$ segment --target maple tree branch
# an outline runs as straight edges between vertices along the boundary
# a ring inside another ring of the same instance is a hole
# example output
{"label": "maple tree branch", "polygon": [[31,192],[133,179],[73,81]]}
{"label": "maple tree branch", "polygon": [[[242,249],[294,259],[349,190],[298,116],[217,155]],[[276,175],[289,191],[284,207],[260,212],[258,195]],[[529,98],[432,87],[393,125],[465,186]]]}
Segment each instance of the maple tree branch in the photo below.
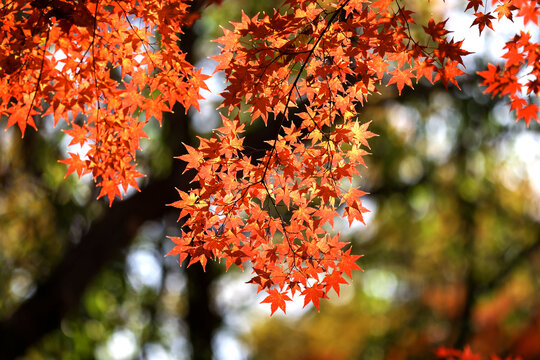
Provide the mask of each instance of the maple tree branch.
{"label": "maple tree branch", "polygon": [[97,109],[95,122],[96,126],[96,149],[102,148],[102,143],[99,139],[100,133],[100,127],[101,123],[100,118],[101,107],[100,100],[100,95],[98,86],[98,82],[96,72],[95,42],[96,38],[97,22],[97,12],[99,5],[99,0],[97,0],[95,12],[94,16],[92,40],[90,46],[92,50],[92,69],[94,80],[94,85]]}
{"label": "maple tree branch", "polygon": [[298,268],[296,266],[296,257],[299,256],[294,248],[292,243],[291,242],[289,234],[286,229],[286,223],[279,211],[276,205],[275,201],[270,192],[266,184],[267,183],[263,181],[262,183],[264,187],[270,202],[278,215],[279,218],[282,226],[283,234],[283,235],[287,242],[289,249],[292,253],[293,257],[293,267],[288,269],[290,274],[294,268]]}
{"label": "maple tree branch", "polygon": [[[315,50],[320,42],[343,8],[348,4],[350,0],[346,0],[338,9],[336,9],[332,16],[316,41],[313,46],[307,54],[306,60],[302,64],[295,79],[292,84],[288,94],[287,95],[287,99],[285,105],[285,109],[287,109],[291,100],[292,95],[303,72]],[[280,112],[279,115],[281,118],[279,125],[279,129],[275,136],[274,141],[267,160],[264,171],[261,177],[261,181],[264,181],[268,168],[270,161],[274,154],[279,133],[279,131],[282,127],[285,119],[285,112]]]}
{"label": "maple tree branch", "polygon": [[133,32],[141,42],[143,46],[144,50],[148,56],[148,58],[156,68],[159,67],[155,63],[149,51],[148,52],[148,48],[152,48],[152,47],[149,42],[147,47],[144,41],[133,26],[129,18],[127,13],[119,1],[115,0],[115,1],[118,5],[124,14],[125,18]]}
{"label": "maple tree branch", "polygon": [[[407,46],[408,48],[411,42],[416,46],[416,48],[420,49],[425,58],[430,58],[430,54],[425,50],[423,49],[427,49],[431,40],[431,37],[428,37],[427,43],[426,46],[422,46],[419,42],[415,40],[412,34],[409,23],[408,24],[407,18],[402,7],[399,3],[400,2],[396,0],[395,3],[397,5],[399,14],[400,14],[403,21],[404,22],[407,33],[407,37],[408,41]],[[442,62],[437,59],[436,61],[442,68],[444,65]],[[394,14],[397,16],[396,12]]]}
{"label": "maple tree branch", "polygon": [[[45,59],[45,54],[47,50],[47,44],[49,39],[50,29],[51,28],[48,28],[46,37],[43,49],[43,51],[40,68],[38,76],[36,85],[36,89],[33,95],[27,114],[26,113],[25,123],[27,123],[28,117],[29,117],[33,107],[37,94],[40,89],[39,89],[43,72],[44,65]],[[23,132],[23,136],[24,138],[24,134]]]}
{"label": "maple tree branch", "polygon": [[12,1],[10,1],[3,5],[0,9],[0,11],[4,10],[6,8],[10,5],[15,2],[14,0]]}

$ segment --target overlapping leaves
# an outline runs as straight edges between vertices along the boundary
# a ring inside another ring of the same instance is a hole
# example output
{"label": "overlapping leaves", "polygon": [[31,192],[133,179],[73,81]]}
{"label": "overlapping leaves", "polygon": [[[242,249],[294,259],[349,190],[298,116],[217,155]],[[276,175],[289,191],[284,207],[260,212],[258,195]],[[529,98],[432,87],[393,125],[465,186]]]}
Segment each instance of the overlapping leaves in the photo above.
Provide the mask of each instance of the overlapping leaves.
{"label": "overlapping leaves", "polygon": [[188,63],[178,44],[182,26],[189,20],[187,1],[162,1],[94,0],[85,2],[62,0],[11,1],[3,0],[0,7],[0,96],[0,116],[8,117],[7,127],[17,124],[24,136],[27,125],[35,128],[34,115],[53,117],[55,125],[61,118],[72,126],[65,132],[73,138],[70,145],[88,145],[89,149],[86,154],[70,152],[68,158],[61,161],[69,165],[67,173],[76,172],[79,176],[90,172],[101,189],[100,196],[107,196],[110,203],[130,186],[137,188],[136,178],[143,176],[135,167],[136,152],[139,148],[139,139],[146,136],[143,127],[151,116],[161,121],[163,111],[170,111],[177,100],[187,108],[192,105],[196,107],[200,98],[199,89],[204,87],[206,77]]}
{"label": "overlapping leaves", "polygon": [[197,187],[189,193],[180,192],[181,199],[172,205],[181,209],[182,236],[172,240],[177,244],[170,254],[179,254],[182,260],[189,256],[190,264],[201,262],[204,266],[209,259],[225,259],[227,267],[251,262],[253,274],[251,282],[269,294],[263,302],[270,303],[272,312],[286,309],[285,304],[297,291],[304,299],[304,306],[311,302],[318,308],[320,298],[325,298],[331,289],[339,294],[340,285],[346,283],[344,275],[352,276],[352,270],[360,269],[355,261],[359,258],[335,235],[327,233],[337,216],[344,216],[351,225],[355,221],[363,222],[364,207],[360,198],[366,194],[352,185],[368,152],[368,139],[374,135],[368,129],[369,122],[358,120],[357,111],[380,84],[396,84],[399,92],[423,76],[432,81],[441,79],[446,85],[462,72],[457,67],[466,51],[460,49],[461,43],[446,39],[444,32],[435,34],[436,24],[432,22],[426,30],[438,45],[429,49],[412,39],[408,25],[412,21],[411,12],[400,6],[389,7],[378,2],[342,0],[321,4],[315,1],[288,0],[280,11],[251,18],[246,15],[220,38],[221,51],[215,58],[218,62],[217,71],[224,71],[229,84],[223,93],[223,107],[231,113],[247,106],[251,120],[277,121],[279,128],[263,157],[253,159],[243,145],[242,132],[245,124],[223,117],[224,126],[216,131],[210,139],[202,139],[198,150],[187,146],[188,154],[180,157],[188,163],[187,168],[199,171],[194,179]]}

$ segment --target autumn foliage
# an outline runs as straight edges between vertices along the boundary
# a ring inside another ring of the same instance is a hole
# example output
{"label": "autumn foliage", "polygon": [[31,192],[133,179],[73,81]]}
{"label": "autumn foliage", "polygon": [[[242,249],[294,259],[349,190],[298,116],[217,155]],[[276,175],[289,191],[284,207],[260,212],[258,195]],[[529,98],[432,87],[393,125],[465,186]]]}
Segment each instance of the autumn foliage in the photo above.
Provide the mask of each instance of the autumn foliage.
{"label": "autumn foliage", "polygon": [[[181,236],[172,238],[176,246],[169,252],[192,264],[224,259],[226,266],[250,264],[254,277],[249,281],[268,294],[262,303],[269,303],[272,313],[279,309],[286,312],[286,303],[296,294],[316,306],[332,290],[339,294],[340,286],[360,268],[350,247],[330,232],[336,217],[342,216],[350,223],[363,221],[364,208],[356,181],[369,150],[369,122],[357,118],[363,103],[384,86],[395,86],[400,94],[423,79],[459,87],[457,76],[464,74],[463,57],[471,53],[462,48],[462,40],[453,38],[444,21],[431,20],[421,25],[403,1],[336,0],[332,1],[288,0],[271,14],[243,15],[241,21],[223,29],[223,36],[216,40],[220,48],[216,71],[224,71],[228,84],[221,103],[223,124],[196,147],[186,146],[187,154],[180,156],[188,170],[197,170],[190,193],[179,191],[180,199],[170,204],[180,210]],[[0,115],[7,120],[7,127],[17,124],[23,136],[28,125],[37,129],[35,119],[68,122],[71,145],[88,145],[86,155],[72,152],[62,162],[68,165],[67,173],[91,174],[110,204],[130,186],[137,188],[136,152],[150,117],[161,121],[162,114],[179,101],[186,110],[191,106],[197,108],[207,77],[187,62],[179,44],[183,26],[189,26],[196,17],[186,1],[68,0],[2,1],[0,9]],[[488,93],[507,97],[517,120],[538,121],[539,107],[533,101],[540,91],[540,48],[524,30],[507,42],[503,63],[479,72]],[[538,25],[540,4],[533,0],[469,0],[465,8],[476,16],[472,24],[480,33],[493,26],[493,21],[521,19],[525,25]],[[271,135],[267,149],[251,149],[243,145],[245,128],[257,120],[277,122],[279,131]],[[250,115],[247,123],[240,121],[240,112]]]}
{"label": "autumn foliage", "polygon": [[[398,3],[355,1],[332,2],[324,7],[313,1],[286,1],[282,10],[250,18],[246,15],[220,38],[221,52],[215,58],[218,62],[218,71],[224,71],[230,84],[223,93],[223,107],[230,114],[246,106],[252,120],[279,121],[281,130],[269,143],[271,148],[254,161],[249,150],[242,146],[243,123],[223,118],[224,126],[216,130],[210,140],[202,139],[198,150],[187,146],[188,154],[180,157],[188,163],[186,169],[197,169],[197,188],[189,193],[180,192],[181,199],[172,205],[181,209],[180,218],[184,225],[182,237],[173,238],[177,246],[170,252],[185,258],[190,254],[190,264],[199,261],[204,265],[208,259],[225,259],[227,267],[234,263],[240,266],[249,259],[255,275],[250,281],[269,294],[262,302],[270,303],[272,312],[286,308],[286,302],[298,291],[306,304],[313,303],[318,309],[319,301],[332,289],[339,294],[340,285],[347,282],[343,276],[358,268],[355,255],[327,231],[340,214],[350,222],[363,220],[362,214],[366,212],[359,197],[365,194],[354,186],[354,178],[369,148],[368,139],[374,135],[368,129],[369,123],[360,124],[356,112],[380,84],[396,85],[399,93],[423,77],[432,83],[441,80],[446,87],[451,83],[459,86],[456,77],[461,74],[462,57],[469,53],[461,48],[462,42],[449,38],[445,23],[431,20],[423,28],[428,37],[423,43],[413,37],[409,25],[414,23],[412,13]],[[516,114],[528,123],[530,119],[520,110]],[[523,105],[534,109],[537,118],[537,105]]]}
{"label": "autumn foliage", "polygon": [[436,354],[437,358],[441,359],[450,360],[481,360],[485,359],[494,360],[522,360],[521,356],[516,357],[510,356],[502,358],[496,355],[492,355],[491,357],[487,358],[483,357],[478,354],[473,352],[470,347],[466,347],[462,350],[441,347],[437,350]]}
{"label": "autumn foliage", "polygon": [[0,8],[0,116],[7,118],[7,127],[17,124],[23,136],[28,125],[36,129],[35,116],[51,118],[55,125],[61,118],[72,126],[66,133],[72,137],[70,145],[89,145],[89,150],[82,159],[78,153],[70,153],[68,158],[61,161],[68,165],[67,175],[75,171],[80,176],[90,172],[101,190],[99,197],[107,196],[111,204],[116,195],[121,196],[120,188],[137,187],[136,179],[142,175],[134,166],[140,138],[146,137],[143,128],[151,116],[161,122],[163,112],[171,110],[177,100],[187,108],[198,105],[200,88],[205,88],[204,80],[208,78],[186,61],[178,43],[182,25],[190,19],[187,3],[174,1],[120,1],[98,0],[85,2],[56,0],[16,1],[4,0]]}

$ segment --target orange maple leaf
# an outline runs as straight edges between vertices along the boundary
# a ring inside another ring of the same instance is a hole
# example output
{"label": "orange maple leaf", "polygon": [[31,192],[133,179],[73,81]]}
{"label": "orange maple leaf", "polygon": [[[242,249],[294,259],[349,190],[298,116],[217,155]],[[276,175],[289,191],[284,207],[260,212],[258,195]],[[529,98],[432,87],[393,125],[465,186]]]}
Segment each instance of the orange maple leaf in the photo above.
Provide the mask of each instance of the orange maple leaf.
{"label": "orange maple leaf", "polygon": [[391,78],[387,84],[390,85],[395,83],[397,86],[399,94],[401,95],[401,92],[405,85],[407,85],[413,89],[411,78],[415,77],[410,68],[406,68],[402,69],[397,68],[390,72]]}
{"label": "orange maple leaf", "polygon": [[291,298],[286,294],[281,292],[276,289],[267,290],[268,296],[260,303],[270,303],[271,309],[271,315],[273,315],[278,308],[282,310],[286,315],[286,305],[285,301],[291,301]]}

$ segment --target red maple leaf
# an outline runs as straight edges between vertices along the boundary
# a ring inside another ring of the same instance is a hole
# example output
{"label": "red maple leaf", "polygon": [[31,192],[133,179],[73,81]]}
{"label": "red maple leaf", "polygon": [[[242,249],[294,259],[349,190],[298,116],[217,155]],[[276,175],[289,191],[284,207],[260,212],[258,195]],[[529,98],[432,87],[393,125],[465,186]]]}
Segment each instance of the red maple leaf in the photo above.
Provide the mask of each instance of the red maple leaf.
{"label": "red maple leaf", "polygon": [[477,12],[479,7],[484,5],[484,0],[467,0],[468,2],[467,6],[465,10],[471,9],[471,8],[476,12]]}
{"label": "red maple leaf", "polygon": [[346,274],[352,279],[352,271],[355,270],[359,270],[364,271],[356,263],[356,261],[362,257],[364,255],[352,255],[350,254],[351,250],[350,248],[346,251],[345,251],[340,262],[339,261],[338,267],[340,270]]}
{"label": "red maple leaf", "polygon": [[446,29],[446,24],[448,20],[448,19],[445,20],[441,22],[435,23],[435,22],[432,16],[428,23],[427,27],[423,26],[424,30],[427,34],[431,36],[434,41],[439,42],[443,41],[443,37],[449,33],[450,33],[450,31]]}
{"label": "red maple leaf", "polygon": [[321,298],[328,298],[324,290],[322,285],[318,283],[317,283],[312,286],[308,286],[301,294],[304,296],[304,307],[306,306],[311,302],[313,303],[317,310],[319,310],[319,303]]}
{"label": "red maple leaf", "polygon": [[467,74],[457,66],[461,65],[455,61],[447,61],[443,69],[440,69],[438,74],[444,86],[448,88],[449,83],[452,83],[460,89],[460,87],[457,82],[456,77],[460,75]]}
{"label": "red maple leaf", "polygon": [[324,279],[324,282],[326,282],[326,291],[329,291],[331,287],[336,293],[339,297],[340,291],[340,284],[348,284],[346,280],[343,278],[342,273],[337,271],[333,271],[331,274],[327,274]]}
{"label": "red maple leaf", "polygon": [[516,110],[516,115],[517,113],[516,121],[523,119],[528,127],[531,120],[533,119],[537,122],[539,122],[539,114],[540,108],[535,104],[528,104],[527,106],[523,107],[524,108],[518,107]]}
{"label": "red maple leaf", "polygon": [[280,309],[285,313],[286,313],[286,305],[285,301],[291,301],[291,298],[286,294],[281,292],[276,289],[269,289],[271,290],[267,290],[268,296],[260,303],[270,303],[271,309],[271,315],[273,315],[275,311],[279,308]]}
{"label": "red maple leaf", "polygon": [[478,25],[480,35],[486,26],[493,30],[493,26],[491,20],[495,19],[496,18],[490,14],[492,13],[488,12],[488,13],[477,12],[474,14],[476,17],[471,26]]}
{"label": "red maple leaf", "polygon": [[404,86],[407,85],[412,88],[414,88],[413,87],[411,79],[415,77],[416,76],[412,73],[410,68],[400,69],[398,68],[390,72],[390,75],[392,75],[391,79],[389,80],[388,85],[395,83],[397,86],[399,94],[401,95],[401,92]]}
{"label": "red maple leaf", "polygon": [[85,160],[80,159],[79,155],[75,153],[67,152],[70,156],[69,158],[61,160],[58,162],[63,163],[68,165],[68,170],[66,171],[65,178],[71,174],[71,173],[76,172],[79,178],[90,171],[87,169],[87,165]]}
{"label": "red maple leaf", "polygon": [[497,7],[495,11],[498,13],[498,20],[499,20],[504,17],[508,18],[509,20],[513,21],[513,18],[512,11],[519,9],[514,5],[513,6],[512,0],[507,0],[502,4],[498,6]]}

